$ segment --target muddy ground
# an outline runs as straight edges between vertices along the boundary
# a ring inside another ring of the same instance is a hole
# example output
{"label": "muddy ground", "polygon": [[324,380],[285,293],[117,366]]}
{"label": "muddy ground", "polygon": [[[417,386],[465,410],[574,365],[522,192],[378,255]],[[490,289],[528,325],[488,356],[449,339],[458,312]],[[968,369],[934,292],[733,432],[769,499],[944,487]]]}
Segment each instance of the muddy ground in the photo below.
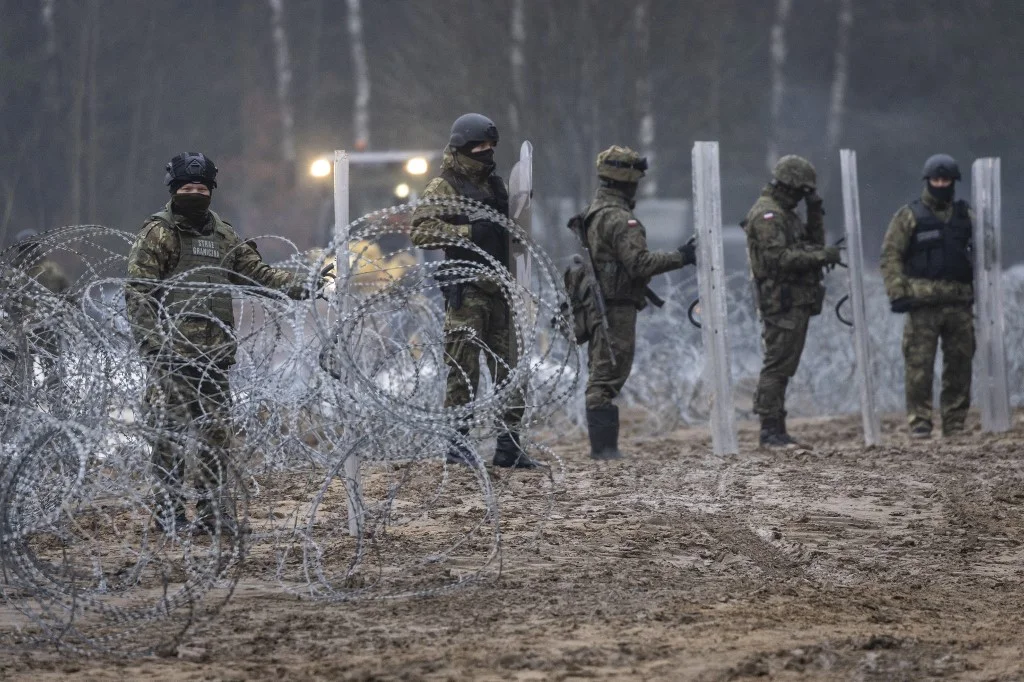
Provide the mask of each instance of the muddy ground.
{"label": "muddy ground", "polygon": [[[774,453],[757,450],[753,425],[743,425],[739,457],[712,457],[707,432],[699,429],[624,439],[630,460],[595,465],[579,441],[555,448],[566,465],[548,512],[552,488],[537,475],[515,475],[502,495],[502,565],[478,583],[432,597],[334,604],[299,599],[272,583],[258,547],[234,595],[219,617],[195,629],[173,656],[132,659],[71,657],[50,651],[0,652],[0,679],[343,679],[518,680],[613,679],[732,680],[769,676],[773,679],[1024,679],[1024,447],[1024,415],[1018,414],[1011,435],[980,436],[976,416],[966,439],[908,442],[897,417],[885,420],[886,445],[868,451],[859,444],[859,418],[796,421],[790,431],[814,447]],[[429,552],[424,538],[454,533],[472,520],[474,482],[453,477],[448,491],[423,518],[395,530],[386,546],[396,556],[404,552],[419,561]],[[407,566],[424,586],[458,574],[460,564],[453,558],[447,566],[410,561]],[[480,565],[490,538],[482,532],[466,565]],[[425,487],[435,484],[439,470],[422,464]]]}

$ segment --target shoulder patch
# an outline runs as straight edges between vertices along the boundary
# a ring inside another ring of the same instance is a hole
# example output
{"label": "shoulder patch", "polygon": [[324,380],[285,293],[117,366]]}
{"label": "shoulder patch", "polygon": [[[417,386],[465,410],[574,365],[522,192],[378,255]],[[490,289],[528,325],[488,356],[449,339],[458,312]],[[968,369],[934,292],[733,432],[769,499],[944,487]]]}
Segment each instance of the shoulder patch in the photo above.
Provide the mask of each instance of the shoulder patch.
{"label": "shoulder patch", "polygon": [[766,220],[772,220],[774,219],[776,214],[772,211],[768,211],[763,214],[762,218]]}
{"label": "shoulder patch", "polygon": [[629,219],[626,224],[630,227],[636,227],[640,225],[639,221],[635,219]]}

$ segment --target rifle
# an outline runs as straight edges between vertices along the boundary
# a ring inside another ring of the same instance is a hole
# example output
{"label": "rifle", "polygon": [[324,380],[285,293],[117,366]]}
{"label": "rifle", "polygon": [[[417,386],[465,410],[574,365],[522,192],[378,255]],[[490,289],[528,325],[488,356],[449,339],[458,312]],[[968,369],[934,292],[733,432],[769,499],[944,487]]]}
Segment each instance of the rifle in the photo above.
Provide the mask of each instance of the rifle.
{"label": "rifle", "polygon": [[585,230],[585,226],[582,214],[577,214],[570,219],[567,226],[574,233],[578,240],[582,254],[581,260],[584,267],[591,294],[595,302],[599,319],[599,325],[598,329],[608,350],[613,367],[617,365],[617,360],[610,340],[606,302],[594,266],[592,254],[587,244]]}

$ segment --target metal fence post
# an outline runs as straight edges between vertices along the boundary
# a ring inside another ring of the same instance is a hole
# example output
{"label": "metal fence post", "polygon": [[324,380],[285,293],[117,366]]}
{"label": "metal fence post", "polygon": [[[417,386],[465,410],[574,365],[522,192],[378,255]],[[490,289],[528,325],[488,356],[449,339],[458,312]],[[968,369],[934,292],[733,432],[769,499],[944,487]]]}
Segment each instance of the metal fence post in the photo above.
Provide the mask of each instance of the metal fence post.
{"label": "metal fence post", "polygon": [[[336,265],[337,300],[339,317],[343,317],[347,311],[347,302],[346,297],[350,266],[349,239],[349,157],[345,150],[336,150],[334,156],[334,230]],[[363,506],[360,471],[360,457],[351,451],[343,465],[347,497],[348,528],[351,536],[358,536]]]}
{"label": "metal fence post", "polygon": [[708,374],[714,393],[710,419],[714,454],[734,454],[738,452],[734,405],[731,381],[731,363],[727,332],[728,327],[724,265],[719,155],[718,142],[696,142],[692,153],[694,222],[698,248],[698,281],[701,306],[702,334],[706,360],[709,365]]}
{"label": "metal fence post", "polygon": [[853,310],[853,337],[856,361],[856,376],[860,399],[864,439],[866,445],[871,446],[881,443],[880,422],[875,403],[874,377],[863,282],[864,264],[856,151],[844,149],[840,153],[844,215],[851,306]]}
{"label": "metal fence post", "polygon": [[974,233],[974,256],[977,348],[975,367],[975,385],[980,404],[982,430],[986,432],[1002,432],[1010,429],[1010,415],[1006,368],[1004,306],[1002,285],[1001,250],[1001,166],[999,158],[983,158],[975,161],[972,167],[972,202],[975,210]]}

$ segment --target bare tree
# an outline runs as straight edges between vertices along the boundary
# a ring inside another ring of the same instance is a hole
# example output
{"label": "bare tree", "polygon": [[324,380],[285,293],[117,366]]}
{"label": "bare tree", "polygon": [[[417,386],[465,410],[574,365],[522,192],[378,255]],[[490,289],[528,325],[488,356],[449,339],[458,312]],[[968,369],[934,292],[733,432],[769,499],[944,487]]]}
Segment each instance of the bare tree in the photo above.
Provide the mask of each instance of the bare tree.
{"label": "bare tree", "polygon": [[275,53],[275,62],[277,82],[277,96],[282,128],[282,158],[289,167],[294,167],[296,152],[294,129],[294,117],[291,98],[292,67],[290,58],[286,25],[284,0],[268,0],[271,11],[272,34]]}
{"label": "bare tree", "polygon": [[646,157],[651,168],[641,187],[642,196],[649,197],[657,196],[658,190],[655,157],[655,119],[653,105],[653,92],[650,62],[650,0],[640,0],[634,7],[633,20],[637,46],[638,64],[638,71],[636,79],[636,99],[639,112],[639,140],[642,156]]}
{"label": "bare tree", "polygon": [[348,25],[356,89],[356,95],[354,103],[354,121],[355,149],[364,149],[370,145],[369,116],[370,90],[370,82],[365,45],[364,41],[361,8],[361,0],[348,0]]}
{"label": "bare tree", "polygon": [[826,130],[826,138],[827,148],[829,152],[837,148],[841,137],[848,81],[848,68],[850,36],[854,18],[853,11],[853,0],[839,0],[837,39],[834,54],[834,62],[829,113]]}
{"label": "bare tree", "polygon": [[509,126],[516,141],[522,141],[521,120],[521,114],[525,99],[525,49],[526,33],[525,0],[513,0],[511,12],[511,36],[509,57],[511,69],[512,95],[509,99]]}
{"label": "bare tree", "polygon": [[770,45],[772,82],[770,112],[771,117],[766,161],[769,169],[773,168],[780,155],[779,148],[782,109],[785,91],[784,68],[787,54],[786,37],[786,27],[792,4],[792,0],[777,0],[775,21],[771,30],[771,41]]}

